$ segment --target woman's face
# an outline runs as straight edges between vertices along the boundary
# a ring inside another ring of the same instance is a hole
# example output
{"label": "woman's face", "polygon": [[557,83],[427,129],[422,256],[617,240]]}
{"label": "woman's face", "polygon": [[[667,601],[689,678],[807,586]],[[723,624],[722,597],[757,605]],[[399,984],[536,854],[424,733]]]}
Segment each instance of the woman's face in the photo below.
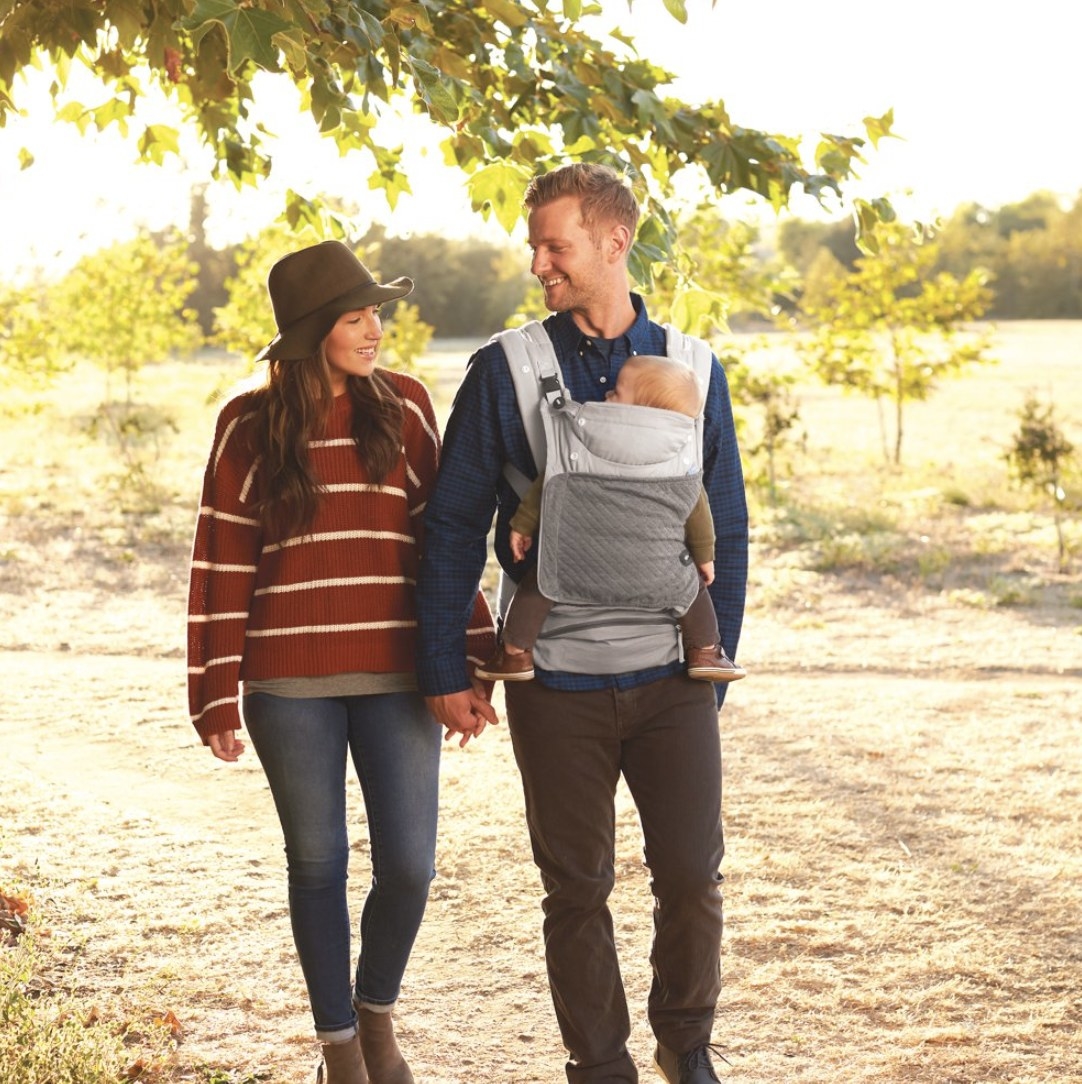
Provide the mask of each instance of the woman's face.
{"label": "woman's face", "polygon": [[374,305],[342,314],[324,341],[324,351],[329,368],[332,387],[336,396],[344,393],[348,376],[370,376],[375,366],[383,331],[378,306]]}

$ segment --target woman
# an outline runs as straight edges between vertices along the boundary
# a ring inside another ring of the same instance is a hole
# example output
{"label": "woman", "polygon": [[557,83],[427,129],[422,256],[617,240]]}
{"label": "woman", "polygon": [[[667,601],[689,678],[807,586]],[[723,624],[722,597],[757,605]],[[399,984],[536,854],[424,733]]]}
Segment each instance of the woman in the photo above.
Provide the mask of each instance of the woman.
{"label": "woman", "polygon": [[[331,240],[293,253],[274,264],[267,282],[279,334],[261,356],[268,358],[265,386],[230,400],[221,411],[205,476],[192,560],[189,608],[189,694],[193,725],[216,757],[233,762],[242,754],[238,686],[242,681],[244,722],[267,777],[285,837],[291,922],[322,1054],[316,1081],[329,1084],[412,1084],[413,1078],[394,1038],[391,1016],[434,872],[441,732],[417,691],[414,674],[414,588],[423,539],[423,509],[436,474],[439,441],[433,408],[424,386],[409,376],[376,368],[382,330],[378,306],[413,290],[408,277],[380,285],[346,246]],[[352,757],[365,801],[374,876],[360,919],[361,950],[351,983],[350,923],[346,893],[348,853],[344,784],[347,754]],[[471,626],[471,657],[483,658],[494,643],[490,613],[479,594]]]}

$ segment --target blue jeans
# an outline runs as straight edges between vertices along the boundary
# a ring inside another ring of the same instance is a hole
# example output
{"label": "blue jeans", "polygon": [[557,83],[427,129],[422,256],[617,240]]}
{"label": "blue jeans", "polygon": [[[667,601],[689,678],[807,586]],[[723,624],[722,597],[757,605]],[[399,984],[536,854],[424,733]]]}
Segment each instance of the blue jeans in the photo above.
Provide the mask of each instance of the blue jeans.
{"label": "blue jeans", "polygon": [[[288,896],[293,935],[309,995],[317,1036],[330,1036],[355,1026],[352,992],[366,1004],[393,1005],[424,913],[434,871],[441,730],[416,692],[301,700],[254,692],[243,700],[246,726],[269,783],[284,834],[288,874]],[[360,950],[354,981],[351,985],[351,930],[346,890],[349,843],[347,835],[345,786],[347,751],[352,757],[365,801],[371,850],[372,880],[360,920]]]}

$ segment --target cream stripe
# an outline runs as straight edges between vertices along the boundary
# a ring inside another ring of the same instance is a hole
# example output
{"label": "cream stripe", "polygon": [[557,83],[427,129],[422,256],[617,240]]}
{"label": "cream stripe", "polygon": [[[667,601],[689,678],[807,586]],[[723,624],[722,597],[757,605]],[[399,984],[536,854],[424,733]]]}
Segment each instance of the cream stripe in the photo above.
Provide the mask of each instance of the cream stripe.
{"label": "cream stripe", "polygon": [[280,636],[319,634],[332,634],[357,631],[416,628],[416,621],[385,621],[381,622],[365,622],[331,625],[300,626],[288,628],[260,630],[247,630],[246,636],[252,638],[266,638]]}
{"label": "cream stripe", "polygon": [[209,712],[215,708],[224,705],[237,705],[237,697],[221,698],[206,705],[199,714],[191,717],[193,723],[197,723]]}
{"label": "cream stripe", "polygon": [[416,541],[414,537],[393,532],[362,530],[356,531],[345,531],[323,532],[289,539],[283,542],[271,544],[264,547],[263,554],[268,554],[289,547],[315,542],[344,540],[366,538],[372,539],[391,540],[412,544]]}
{"label": "cream stripe", "polygon": [[358,576],[306,581],[285,585],[279,585],[262,588],[254,592],[254,596],[302,591],[306,590],[367,584],[387,585],[392,584],[406,584],[415,586],[416,580],[402,576]]}
{"label": "cream stripe", "polygon": [[405,491],[399,487],[360,483],[332,483],[321,487],[322,492],[365,492],[385,494],[405,498]]}
{"label": "cream stripe", "polygon": [[205,516],[227,522],[236,523],[249,526],[259,526],[258,520],[251,518],[243,517],[223,512],[216,509],[211,506],[201,506],[199,512],[200,516]]}
{"label": "cream stripe", "polygon": [[263,457],[257,455],[251,466],[240,491],[239,498],[242,503],[246,503],[248,498],[249,493],[254,484],[255,475]]}
{"label": "cream stripe", "polygon": [[308,442],[308,447],[311,449],[355,445],[355,440],[351,437],[345,438],[336,438],[320,440],[312,440]]}
{"label": "cream stripe", "polygon": [[257,570],[257,565],[239,565],[193,560],[190,565],[194,568],[224,572],[253,573]]}
{"label": "cream stripe", "polygon": [[215,666],[226,665],[233,663],[239,663],[243,660],[241,655],[213,659],[208,661],[204,667],[188,667],[188,673],[193,675],[206,673],[208,669]]}
{"label": "cream stripe", "polygon": [[243,418],[249,415],[241,415],[231,421],[224,431],[220,442],[218,446],[215,450],[214,459],[214,474],[217,470],[218,464],[233,431]]}
{"label": "cream stripe", "polygon": [[189,624],[204,624],[218,621],[233,620],[247,620],[249,614],[246,612],[232,612],[228,613],[200,615],[189,615]]}
{"label": "cream stripe", "polygon": [[422,409],[414,402],[408,399],[403,400],[408,409],[415,413],[421,422],[423,428],[433,444],[438,446],[438,437],[435,431],[431,427]]}

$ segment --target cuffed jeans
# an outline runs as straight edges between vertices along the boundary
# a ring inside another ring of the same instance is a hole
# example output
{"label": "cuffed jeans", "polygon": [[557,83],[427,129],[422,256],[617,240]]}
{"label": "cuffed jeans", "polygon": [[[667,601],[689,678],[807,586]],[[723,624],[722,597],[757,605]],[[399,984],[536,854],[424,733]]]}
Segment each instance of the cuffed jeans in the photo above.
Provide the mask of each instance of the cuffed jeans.
{"label": "cuffed jeans", "polygon": [[[324,1038],[354,1027],[353,990],[360,1001],[377,1005],[394,1004],[424,912],[434,871],[441,731],[416,692],[302,700],[255,692],[244,699],[245,724],[267,777],[285,837],[289,904],[293,935],[308,992],[317,1034]],[[361,914],[359,958],[351,984],[351,930],[346,891],[349,844],[347,835],[345,782],[347,753],[352,757],[364,797],[371,846],[372,882]]]}
{"label": "cuffed jeans", "polygon": [[680,1054],[709,1041],[720,987],[720,948],[723,919],[719,869],[724,851],[721,817],[721,763],[717,708],[713,685],[677,676],[625,691],[568,692],[549,689],[537,681],[508,684],[505,692],[510,732],[523,783],[533,853],[546,893],[543,901],[545,949],[551,993],[563,1041],[570,1054],[566,1075],[573,1084],[625,1084],[639,1080],[626,1048],[631,1029],[607,901],[614,884],[615,792],[621,772],[637,806],[644,836],[644,853],[655,901],[648,1018],[659,1043]]}

